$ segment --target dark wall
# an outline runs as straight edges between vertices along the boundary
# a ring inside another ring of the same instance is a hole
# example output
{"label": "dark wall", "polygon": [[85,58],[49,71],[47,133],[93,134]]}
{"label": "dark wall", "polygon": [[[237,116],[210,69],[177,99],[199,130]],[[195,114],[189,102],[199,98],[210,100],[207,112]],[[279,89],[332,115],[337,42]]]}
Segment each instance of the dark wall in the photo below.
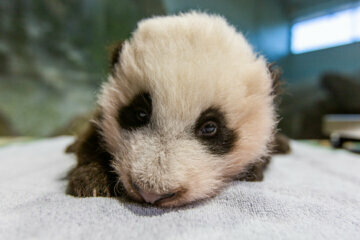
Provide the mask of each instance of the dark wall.
{"label": "dark wall", "polygon": [[296,55],[290,55],[280,60],[279,63],[284,71],[284,77],[289,84],[308,84],[316,82],[324,72],[337,72],[349,75],[355,75],[360,74],[360,42],[352,44],[346,45],[310,52]]}

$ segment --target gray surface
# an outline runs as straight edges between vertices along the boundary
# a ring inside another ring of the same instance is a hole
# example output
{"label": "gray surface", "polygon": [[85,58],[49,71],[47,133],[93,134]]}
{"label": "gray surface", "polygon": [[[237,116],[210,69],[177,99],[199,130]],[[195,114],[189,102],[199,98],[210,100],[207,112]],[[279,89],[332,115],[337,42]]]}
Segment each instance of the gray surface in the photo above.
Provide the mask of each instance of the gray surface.
{"label": "gray surface", "polygon": [[287,156],[276,156],[266,174],[264,182],[257,183],[235,182],[217,197],[203,202],[176,209],[160,209],[108,198],[93,198],[79,199],[64,195],[66,182],[60,179],[74,162],[74,157],[63,154],[63,147],[70,142],[72,138],[56,138],[37,142],[7,146],[0,149],[0,239],[208,239],[360,239],[360,157],[341,151],[330,151],[292,141],[293,153]]}

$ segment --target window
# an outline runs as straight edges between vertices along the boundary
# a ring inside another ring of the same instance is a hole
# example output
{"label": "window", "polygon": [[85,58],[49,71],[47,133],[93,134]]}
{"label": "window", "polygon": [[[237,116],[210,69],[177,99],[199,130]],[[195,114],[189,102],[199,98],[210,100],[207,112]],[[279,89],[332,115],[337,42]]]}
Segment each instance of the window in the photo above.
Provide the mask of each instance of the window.
{"label": "window", "polygon": [[292,27],[291,32],[292,33],[291,40],[291,49],[292,53],[296,54],[332,47],[352,43],[360,40],[360,6],[345,10],[319,17],[295,23]]}

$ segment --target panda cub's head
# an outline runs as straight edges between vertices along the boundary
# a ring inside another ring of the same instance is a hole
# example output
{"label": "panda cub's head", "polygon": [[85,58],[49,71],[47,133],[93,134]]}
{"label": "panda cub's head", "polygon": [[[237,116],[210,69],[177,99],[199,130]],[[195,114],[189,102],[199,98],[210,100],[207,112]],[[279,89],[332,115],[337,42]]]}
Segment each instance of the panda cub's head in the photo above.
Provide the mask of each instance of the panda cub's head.
{"label": "panda cub's head", "polygon": [[107,147],[113,157],[112,166],[123,184],[129,196],[136,200],[157,204],[161,206],[176,206],[215,195],[227,182],[247,166],[267,154],[267,145],[271,139],[275,120],[272,92],[272,81],[264,59],[255,54],[243,36],[225,21],[222,17],[193,12],[174,16],[152,18],[140,22],[131,39],[124,42],[114,55],[112,72],[103,87],[99,100],[102,111],[102,120],[99,125]]}

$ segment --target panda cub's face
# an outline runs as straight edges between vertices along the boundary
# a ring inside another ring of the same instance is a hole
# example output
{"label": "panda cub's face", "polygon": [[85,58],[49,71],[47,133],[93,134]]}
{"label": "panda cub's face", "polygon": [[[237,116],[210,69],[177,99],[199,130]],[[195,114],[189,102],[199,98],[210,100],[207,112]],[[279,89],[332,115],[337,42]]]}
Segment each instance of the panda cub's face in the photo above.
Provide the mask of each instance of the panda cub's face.
{"label": "panda cub's face", "polygon": [[267,145],[271,138],[275,118],[271,94],[271,80],[264,60],[255,55],[241,34],[237,33],[223,18],[196,13],[190,13],[178,16],[154,18],[140,22],[131,39],[123,44],[114,65],[113,71],[103,89],[99,99],[103,118],[99,124],[108,149],[113,156],[112,165],[129,196],[136,200],[164,206],[176,206],[215,195],[231,179],[248,165],[267,153]]}

